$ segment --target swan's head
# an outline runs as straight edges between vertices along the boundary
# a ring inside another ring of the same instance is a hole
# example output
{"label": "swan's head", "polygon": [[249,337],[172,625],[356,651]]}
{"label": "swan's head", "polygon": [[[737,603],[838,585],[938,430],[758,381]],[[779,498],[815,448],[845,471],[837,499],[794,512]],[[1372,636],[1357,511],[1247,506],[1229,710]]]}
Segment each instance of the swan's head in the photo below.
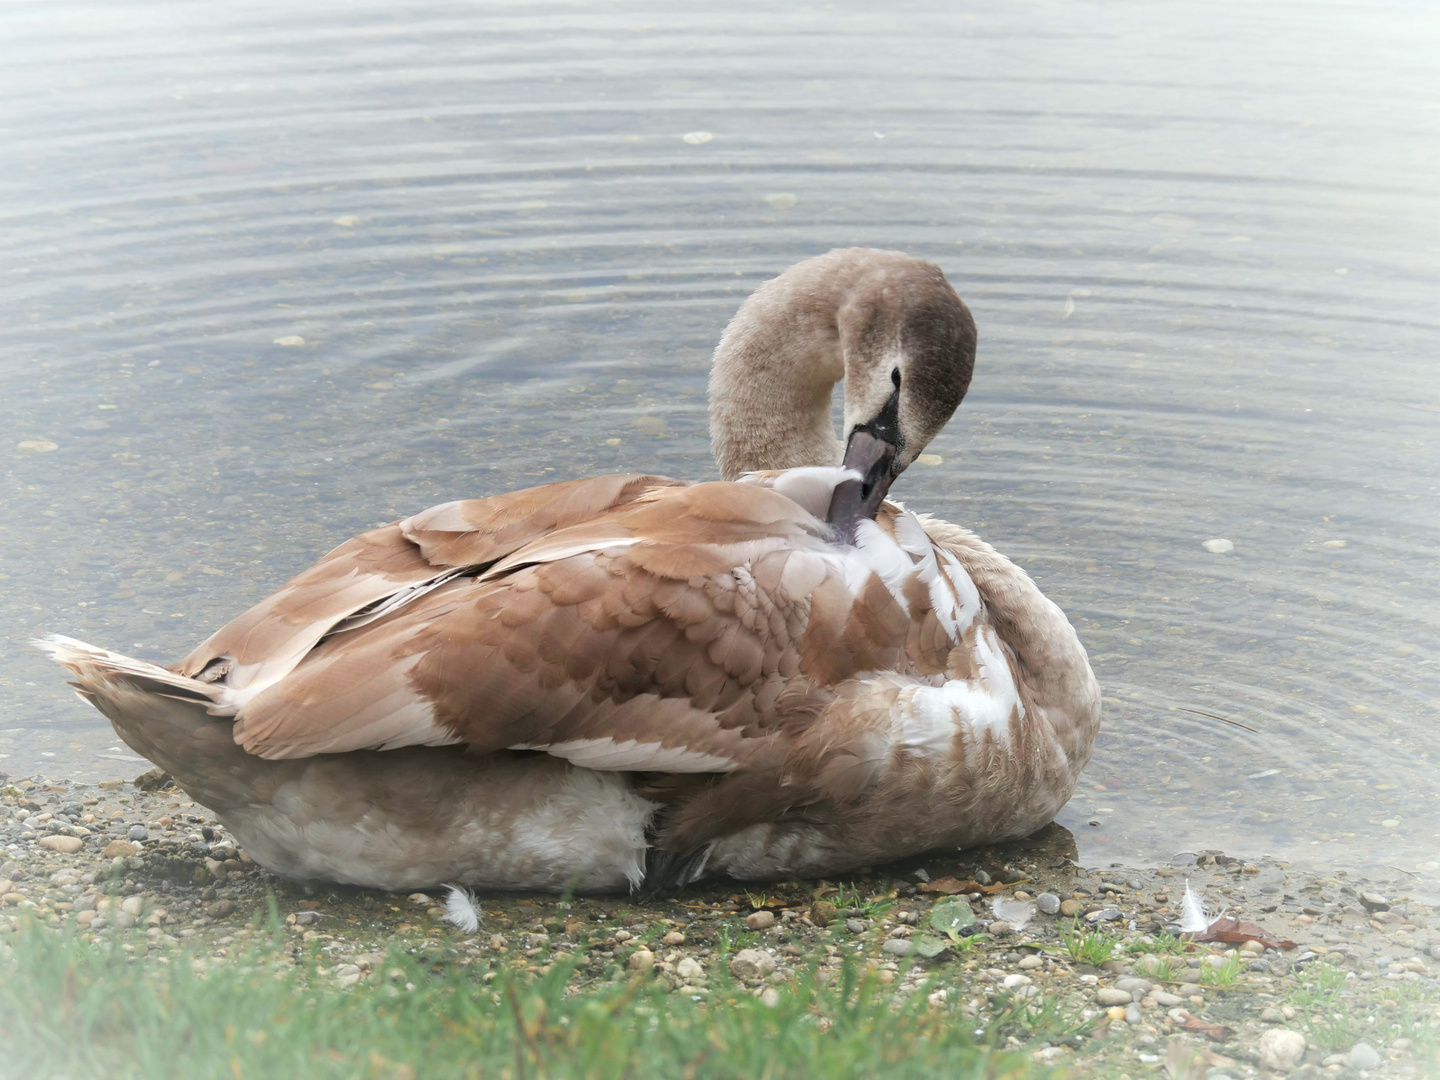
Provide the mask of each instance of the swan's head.
{"label": "swan's head", "polygon": [[[874,516],[894,479],[918,456],[949,419],[965,395],[973,368],[976,334],[973,318],[937,266],[897,252],[857,248],[836,250],[796,264],[755,291],[733,317],[716,350],[710,379],[712,444],[723,476],[732,480],[749,471],[833,466],[843,461],[862,477],[841,485],[830,518],[843,535],[852,535],[856,519]],[[837,442],[830,410],[833,387],[844,379],[844,430]]]}
{"label": "swan's head", "polygon": [[847,257],[864,268],[849,284],[835,315],[844,367],[844,466],[859,472],[861,479],[838,486],[827,518],[846,535],[861,517],[873,518],[895,478],[912,463],[949,420],[964,397],[972,374],[977,336],[973,317],[937,266],[898,253],[853,249],[821,258]]}

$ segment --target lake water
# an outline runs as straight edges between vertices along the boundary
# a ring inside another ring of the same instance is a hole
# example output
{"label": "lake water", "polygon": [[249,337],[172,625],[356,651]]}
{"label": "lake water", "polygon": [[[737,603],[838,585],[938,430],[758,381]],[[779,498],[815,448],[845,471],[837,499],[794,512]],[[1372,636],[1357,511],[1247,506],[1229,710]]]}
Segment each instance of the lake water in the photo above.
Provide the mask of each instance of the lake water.
{"label": "lake water", "polygon": [[166,663],[353,532],[434,503],[575,476],[632,469],[710,478],[704,393],[710,349],[744,295],[794,261],[843,244],[898,248],[939,262],[976,314],[982,341],[972,394],[934,447],[944,463],[910,470],[895,490],[910,506],[967,524],[1023,564],[1077,624],[1105,693],[1106,726],[1077,796],[1062,816],[1086,861],[1152,859],[1204,847],[1361,869],[1397,865],[1433,889],[1440,874],[1440,316],[1440,18],[1432,5],[1228,3],[814,5],[725,4],[697,14],[659,3],[204,4],[14,0],[0,10],[0,470],[0,772],[96,779],[141,771],[134,757],[26,640],[57,631]]}

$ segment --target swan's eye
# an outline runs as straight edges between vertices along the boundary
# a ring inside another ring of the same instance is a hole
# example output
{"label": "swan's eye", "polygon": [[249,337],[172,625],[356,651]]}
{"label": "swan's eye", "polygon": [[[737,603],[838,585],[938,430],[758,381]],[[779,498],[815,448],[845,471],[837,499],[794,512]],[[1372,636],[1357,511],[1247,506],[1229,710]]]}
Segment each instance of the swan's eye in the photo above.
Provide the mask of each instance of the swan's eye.
{"label": "swan's eye", "polygon": [[897,367],[896,369],[892,369],[891,380],[894,387],[898,389],[901,385],[901,375]]}

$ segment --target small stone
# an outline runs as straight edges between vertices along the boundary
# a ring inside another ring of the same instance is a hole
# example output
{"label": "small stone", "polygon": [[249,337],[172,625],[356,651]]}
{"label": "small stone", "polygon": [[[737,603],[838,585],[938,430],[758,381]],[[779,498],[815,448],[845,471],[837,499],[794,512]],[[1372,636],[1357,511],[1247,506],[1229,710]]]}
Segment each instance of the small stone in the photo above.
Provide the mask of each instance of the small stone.
{"label": "small stone", "polygon": [[1121,1022],[1125,1021],[1126,1013],[1126,1008],[1122,1006],[1111,1006],[1106,1011],[1107,1018],[1113,1022]]}
{"label": "small stone", "polygon": [[899,957],[908,956],[914,949],[914,943],[906,938],[887,939],[881,946],[882,951],[888,954]]}
{"label": "small stone", "polygon": [[641,971],[652,970],[655,964],[655,955],[649,950],[642,947],[630,955],[627,961],[627,965],[631,970]]}
{"label": "small stone", "polygon": [[665,934],[661,940],[664,945],[673,947],[685,944],[685,936],[677,931],[670,931]]}
{"label": "small stone", "polygon": [[1069,917],[1073,917],[1079,914],[1082,910],[1082,906],[1080,902],[1072,898],[1064,900],[1059,906],[1059,912],[1062,916]]}
{"label": "small stone", "polygon": [[1004,977],[1001,984],[1004,989],[1011,990],[1021,987],[1031,985],[1032,980],[1029,976],[1018,973],[1013,973]]}
{"label": "small stone", "polygon": [[1184,1004],[1186,999],[1178,995],[1160,990],[1153,990],[1150,995],[1155,1001],[1159,1005],[1168,1009],[1178,1007]]}
{"label": "small stone", "polygon": [[299,926],[308,926],[313,925],[319,921],[321,917],[319,913],[314,911],[301,911],[294,914],[294,925]]}
{"label": "small stone", "polygon": [[1259,1018],[1262,1022],[1269,1023],[1283,1023],[1285,1019],[1284,1015],[1280,1009],[1273,1006],[1268,1006],[1260,1012]]}
{"label": "small stone", "polygon": [[1140,1005],[1132,1002],[1131,1004],[1125,1007],[1125,1020],[1127,1024],[1133,1025],[1137,1025],[1141,1023],[1143,1018]]}
{"label": "small stone", "polygon": [[992,884],[993,880],[991,876],[985,870],[977,870],[973,876],[973,880],[979,885],[986,886]]}
{"label": "small stone", "polygon": [[358,966],[354,964],[339,965],[335,971],[336,981],[341,988],[347,988],[361,981],[363,974]]}
{"label": "small stone", "polygon": [[99,916],[93,908],[80,911],[75,915],[76,923],[83,927],[89,925]]}
{"label": "small stone", "polygon": [[1362,891],[1359,895],[1359,899],[1366,909],[1372,912],[1388,910],[1390,906],[1389,901],[1382,895],[1372,891]]}
{"label": "small stone", "polygon": [[53,834],[42,837],[37,843],[40,847],[66,854],[73,854],[81,849],[84,842],[78,837]]}
{"label": "small stone", "polygon": [[1055,915],[1060,912],[1062,908],[1062,904],[1059,898],[1055,894],[1046,892],[1039,895],[1036,900],[1037,905],[1040,911],[1047,915]]}
{"label": "small stone", "polygon": [[1303,1057],[1306,1049],[1306,1041],[1300,1033],[1286,1028],[1271,1028],[1262,1034],[1259,1044],[1261,1066],[1282,1073],[1287,1073],[1297,1065]]}
{"label": "small stone", "polygon": [[677,964],[675,970],[677,975],[688,982],[705,978],[705,971],[703,965],[695,958],[687,956],[680,959]]}
{"label": "small stone", "polygon": [[94,930],[100,930],[105,928],[108,924],[106,918],[97,914],[93,918],[89,924],[90,928]]}
{"label": "small stone", "polygon": [[1208,552],[1215,554],[1222,554],[1232,552],[1235,546],[1232,541],[1222,538],[1214,538],[1203,542],[1202,547]]}
{"label": "small stone", "polygon": [[917,881],[924,883],[931,881],[931,877],[927,871],[922,867],[914,871],[912,875]]}
{"label": "small stone", "polygon": [[1152,984],[1144,979],[1133,977],[1126,977],[1116,980],[1115,985],[1117,989],[1142,996],[1152,990]]}
{"label": "small stone", "polygon": [[776,962],[773,956],[763,950],[745,949],[738,952],[730,961],[730,973],[738,979],[745,980],[760,978],[776,970]]}
{"label": "small stone", "polygon": [[149,837],[148,829],[143,825],[138,824],[130,827],[128,831],[128,839],[134,842],[146,841]]}
{"label": "small stone", "polygon": [[1093,922],[1114,921],[1121,918],[1121,912],[1116,907],[1105,907],[1086,915],[1086,919]]}
{"label": "small stone", "polygon": [[759,931],[771,928],[775,925],[776,920],[772,911],[762,910],[753,913],[746,917],[745,922],[747,929],[754,931]]}
{"label": "small stone", "polygon": [[1359,1042],[1352,1047],[1348,1055],[1348,1062],[1350,1066],[1358,1070],[1372,1070],[1378,1068],[1383,1064],[1384,1060],[1378,1051],[1366,1042]]}
{"label": "small stone", "polygon": [[417,892],[407,895],[407,901],[413,904],[426,905],[430,905],[434,903],[433,899],[428,895],[422,892]]}
{"label": "small stone", "polygon": [[1103,1006],[1123,1006],[1132,1002],[1133,998],[1131,993],[1120,989],[1107,987],[1099,989],[1096,993],[1096,1001]]}
{"label": "small stone", "polygon": [[127,929],[136,925],[137,920],[136,916],[127,911],[121,910],[113,913],[113,922],[116,927],[122,929]]}
{"label": "small stone", "polygon": [[817,926],[824,927],[833,922],[838,915],[838,909],[834,903],[823,900],[817,900],[812,904],[809,915],[812,922]]}
{"label": "small stone", "polygon": [[134,916],[139,916],[143,910],[143,898],[139,895],[133,895],[124,898],[120,904],[120,909]]}
{"label": "small stone", "polygon": [[1150,954],[1146,954],[1137,958],[1134,963],[1135,968],[1147,974],[1157,974],[1167,966],[1167,962],[1160,957]]}
{"label": "small stone", "polygon": [[102,851],[102,855],[107,858],[121,857],[139,854],[139,849],[128,840],[117,839],[110,842]]}
{"label": "small stone", "polygon": [[218,918],[226,916],[234,912],[237,906],[235,901],[228,899],[218,899],[204,905],[204,911],[210,918]]}
{"label": "small stone", "polygon": [[1021,970],[1036,970],[1042,967],[1043,962],[1040,956],[1036,955],[1029,955],[1022,958],[1017,965]]}
{"label": "small stone", "polygon": [[846,927],[849,932],[853,934],[863,934],[867,928],[867,924],[864,920],[856,918],[851,918],[846,920]]}
{"label": "small stone", "polygon": [[759,999],[762,1005],[768,1008],[773,1008],[777,1007],[780,1001],[780,996],[778,990],[773,987],[767,987],[760,995]]}

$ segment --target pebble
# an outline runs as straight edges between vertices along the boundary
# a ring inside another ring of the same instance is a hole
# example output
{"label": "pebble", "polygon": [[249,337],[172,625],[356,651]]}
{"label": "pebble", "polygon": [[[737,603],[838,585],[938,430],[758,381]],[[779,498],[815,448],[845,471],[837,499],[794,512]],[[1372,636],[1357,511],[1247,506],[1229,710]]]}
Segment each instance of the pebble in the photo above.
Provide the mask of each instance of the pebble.
{"label": "pebble", "polygon": [[883,952],[899,957],[909,956],[914,948],[914,943],[906,938],[887,939],[881,947]]}
{"label": "pebble", "polygon": [[1232,541],[1224,538],[1213,538],[1203,542],[1202,547],[1207,551],[1214,554],[1222,554],[1232,552],[1235,546]]}
{"label": "pebble", "polygon": [[774,957],[763,950],[745,949],[740,951],[731,959],[730,966],[731,974],[738,979],[745,980],[760,978],[773,972],[777,965]]}
{"label": "pebble", "polygon": [[760,995],[759,999],[762,1004],[768,1008],[774,1008],[778,1006],[780,1002],[780,996],[778,991],[773,987],[767,987]]}
{"label": "pebble", "polygon": [[1122,917],[1120,910],[1114,907],[1106,907],[1097,911],[1089,913],[1085,918],[1089,921],[1095,922],[1108,921],[1116,921]]}
{"label": "pebble", "polygon": [[848,931],[853,934],[863,934],[867,928],[867,924],[864,920],[855,918],[846,919],[846,926]]}
{"label": "pebble", "polygon": [[317,923],[321,917],[319,913],[314,911],[302,911],[294,914],[294,925],[299,926],[308,926]]}
{"label": "pebble", "polygon": [[1380,1053],[1367,1043],[1359,1042],[1352,1047],[1348,1055],[1348,1062],[1350,1066],[1358,1070],[1372,1070],[1380,1067],[1384,1061]]}
{"label": "pebble", "polygon": [[146,841],[149,837],[148,829],[144,826],[138,824],[130,827],[128,831],[128,838],[132,841],[137,842]]}
{"label": "pebble", "polygon": [[38,846],[64,854],[74,854],[82,848],[84,842],[78,837],[53,834],[39,838]]}
{"label": "pebble", "polygon": [[1372,891],[1363,891],[1358,895],[1361,902],[1370,912],[1388,910],[1390,906],[1389,901],[1382,895]]}
{"label": "pebble", "polygon": [[1082,909],[1082,905],[1078,900],[1072,899],[1067,899],[1059,904],[1059,912],[1062,916],[1073,917],[1079,914]]}
{"label": "pebble", "polygon": [[1286,1018],[1281,1010],[1273,1006],[1268,1006],[1261,1011],[1260,1016],[1260,1021],[1268,1023],[1283,1023]]}
{"label": "pebble", "polygon": [[665,934],[661,940],[664,945],[673,947],[685,944],[685,936],[677,931],[670,931]]}
{"label": "pebble", "polygon": [[686,956],[679,960],[676,966],[676,974],[688,982],[705,978],[705,971],[703,965],[695,958]]}
{"label": "pebble", "polygon": [[1140,1004],[1132,1003],[1125,1007],[1125,1020],[1127,1024],[1133,1025],[1137,1025],[1141,1023],[1143,1018]]}
{"label": "pebble", "polygon": [[650,950],[642,947],[638,949],[630,955],[627,961],[627,965],[631,970],[641,971],[652,970],[655,964],[655,956]]}
{"label": "pebble", "polygon": [[1178,995],[1166,991],[1158,990],[1153,990],[1150,995],[1153,1000],[1159,1005],[1168,1009],[1181,1006],[1185,1003],[1186,999]]}
{"label": "pebble", "polygon": [[337,967],[335,971],[336,981],[341,988],[347,988],[361,981],[363,975],[359,967],[354,964],[344,964]]}
{"label": "pebble", "polygon": [[1018,967],[1023,970],[1035,970],[1041,968],[1044,962],[1039,955],[1027,955],[1018,962]]}
{"label": "pebble", "polygon": [[1135,962],[1135,967],[1148,974],[1156,974],[1167,966],[1165,961],[1160,957],[1151,954],[1147,954],[1139,957]]}
{"label": "pebble", "polygon": [[117,839],[107,844],[101,854],[107,858],[125,857],[137,855],[139,851],[136,845],[127,840]]}
{"label": "pebble", "polygon": [[1096,993],[1096,1001],[1103,1006],[1123,1006],[1129,1004],[1134,1000],[1131,993],[1120,989],[1107,987],[1099,989]]}
{"label": "pebble", "polygon": [[765,909],[753,913],[746,917],[745,922],[747,929],[754,931],[766,930],[774,926],[776,921],[774,913]]}
{"label": "pebble", "polygon": [[1300,1033],[1286,1028],[1272,1028],[1263,1033],[1259,1041],[1260,1063],[1262,1067],[1286,1074],[1297,1065],[1303,1057],[1306,1049],[1306,1041]]}
{"label": "pebble", "polygon": [[1062,908],[1062,904],[1059,898],[1053,893],[1046,892],[1039,895],[1036,900],[1037,906],[1042,913],[1052,916],[1060,912]]}
{"label": "pebble", "polygon": [[139,895],[133,895],[125,898],[120,902],[120,910],[134,916],[139,916],[143,910],[143,898]]}
{"label": "pebble", "polygon": [[838,909],[834,903],[823,900],[816,900],[811,907],[809,916],[814,925],[822,927],[827,926],[838,917]]}
{"label": "pebble", "polygon": [[1023,974],[1013,973],[1004,977],[1001,984],[1003,988],[1012,990],[1021,987],[1030,985],[1032,982],[1031,978]]}
{"label": "pebble", "polygon": [[97,914],[90,920],[89,925],[92,930],[99,930],[103,929],[108,925],[107,921],[104,917]]}
{"label": "pebble", "polygon": [[1142,996],[1152,990],[1152,984],[1144,979],[1133,977],[1127,977],[1116,980],[1115,986],[1117,989]]}

